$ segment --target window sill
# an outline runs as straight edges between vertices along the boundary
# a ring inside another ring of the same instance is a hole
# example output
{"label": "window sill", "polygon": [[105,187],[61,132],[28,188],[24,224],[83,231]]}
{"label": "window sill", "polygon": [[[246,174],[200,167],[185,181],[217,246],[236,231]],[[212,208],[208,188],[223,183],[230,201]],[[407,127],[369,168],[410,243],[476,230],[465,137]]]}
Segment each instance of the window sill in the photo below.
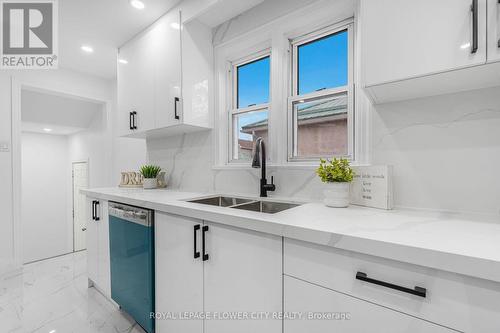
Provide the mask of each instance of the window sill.
{"label": "window sill", "polygon": [[[304,163],[294,162],[282,164],[267,164],[267,168],[271,170],[276,169],[301,170],[314,170],[318,168],[319,162]],[[232,171],[241,170],[256,170],[248,164],[229,164],[227,165],[215,165],[211,168],[214,170],[234,170]],[[367,164],[351,163],[351,166],[355,167],[360,166],[367,166]]]}

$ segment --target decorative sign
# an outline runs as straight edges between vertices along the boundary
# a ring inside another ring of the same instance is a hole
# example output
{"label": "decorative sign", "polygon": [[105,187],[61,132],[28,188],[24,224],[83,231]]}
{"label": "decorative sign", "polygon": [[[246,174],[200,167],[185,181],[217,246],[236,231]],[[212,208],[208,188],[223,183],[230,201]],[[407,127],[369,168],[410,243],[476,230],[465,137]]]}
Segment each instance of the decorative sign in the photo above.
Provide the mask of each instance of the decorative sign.
{"label": "decorative sign", "polygon": [[389,210],[393,208],[392,174],[392,166],[360,166],[358,167],[353,167],[356,174],[351,185],[351,204],[357,205],[385,209]]}

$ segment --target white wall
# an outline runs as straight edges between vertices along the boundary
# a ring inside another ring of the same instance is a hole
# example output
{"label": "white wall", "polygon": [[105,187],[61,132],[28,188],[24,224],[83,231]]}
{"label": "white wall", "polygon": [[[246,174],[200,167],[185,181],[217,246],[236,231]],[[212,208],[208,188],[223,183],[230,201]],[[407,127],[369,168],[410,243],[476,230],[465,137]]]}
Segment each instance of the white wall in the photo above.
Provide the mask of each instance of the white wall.
{"label": "white wall", "polygon": [[[2,213],[0,216],[0,273],[11,263],[14,254],[13,235],[12,210],[12,156],[10,151],[8,152],[0,152],[0,210]],[[9,147],[11,144],[11,101],[10,97],[11,89],[11,82],[9,76],[0,74],[0,120],[0,142],[8,143]]]}
{"label": "white wall", "polygon": [[72,226],[72,220],[68,218],[68,211],[71,205],[71,194],[70,190],[71,178],[68,168],[69,157],[68,144],[68,138],[64,136],[30,133],[22,133],[22,225],[23,259],[24,263],[51,257],[71,252],[73,247],[71,234]]}
{"label": "white wall", "polygon": [[105,187],[113,185],[112,178],[112,165],[113,161],[112,150],[112,134],[108,117],[103,107],[103,111],[94,118],[89,128],[84,131],[69,136],[69,159],[70,163],[77,162],[88,161],[89,173],[89,187]]}
{"label": "white wall", "polygon": [[[0,142],[5,141],[16,148],[12,140],[16,143],[17,134],[20,129],[20,122],[13,133],[11,127],[11,114],[20,119],[20,92],[23,85],[71,95],[84,97],[98,101],[108,101],[110,105],[109,112],[113,106],[113,93],[116,82],[103,79],[67,70],[61,69],[60,70],[38,71],[4,71],[0,72],[0,123]],[[2,214],[0,221],[0,272],[7,265],[21,261],[21,242],[13,239],[20,239],[21,221],[14,222],[13,211],[20,207],[14,207],[13,196],[16,192],[20,203],[20,191],[14,192],[12,186],[12,182],[21,184],[20,170],[21,152],[19,150],[0,154],[0,207]],[[18,177],[13,179],[13,170],[17,171]],[[106,167],[112,168],[112,157],[110,157],[110,162]],[[112,156],[112,150],[108,155]],[[13,93],[15,99],[11,98]],[[11,86],[11,78],[13,83]],[[108,175],[111,173],[106,171]]]}

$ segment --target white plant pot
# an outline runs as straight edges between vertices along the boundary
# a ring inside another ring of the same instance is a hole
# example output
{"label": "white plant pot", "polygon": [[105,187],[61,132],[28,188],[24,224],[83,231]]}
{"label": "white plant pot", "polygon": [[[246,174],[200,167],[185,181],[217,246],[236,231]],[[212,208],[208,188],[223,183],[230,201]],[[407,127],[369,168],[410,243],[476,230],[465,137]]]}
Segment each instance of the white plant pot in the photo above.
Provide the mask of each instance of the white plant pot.
{"label": "white plant pot", "polygon": [[329,207],[344,208],[349,206],[350,196],[350,182],[332,182],[325,184],[324,195],[324,204]]}
{"label": "white plant pot", "polygon": [[143,188],[146,189],[153,189],[157,188],[157,179],[155,178],[145,178],[143,182]]}

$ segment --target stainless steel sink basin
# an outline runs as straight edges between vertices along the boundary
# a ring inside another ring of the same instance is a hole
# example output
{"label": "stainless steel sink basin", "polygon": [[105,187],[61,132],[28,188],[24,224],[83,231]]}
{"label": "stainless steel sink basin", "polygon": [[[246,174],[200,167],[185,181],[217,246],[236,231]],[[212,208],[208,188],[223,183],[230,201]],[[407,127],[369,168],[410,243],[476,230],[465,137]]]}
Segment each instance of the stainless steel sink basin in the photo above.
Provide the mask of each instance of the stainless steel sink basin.
{"label": "stainless steel sink basin", "polygon": [[190,200],[187,202],[198,203],[208,205],[224,207],[229,207],[245,203],[252,202],[252,200],[250,199],[237,198],[233,197],[219,196],[215,196],[213,197],[209,197],[197,199]]}
{"label": "stainless steel sink basin", "polygon": [[188,202],[215,206],[232,208],[237,209],[264,213],[273,214],[296,207],[302,205],[298,203],[283,202],[279,202],[263,200],[258,200],[246,198],[241,198],[225,196],[214,196],[189,200]]}
{"label": "stainless steel sink basin", "polygon": [[301,204],[291,203],[280,202],[264,201],[256,201],[254,202],[246,203],[238,206],[230,207],[232,208],[251,211],[273,214],[286,210],[299,206]]}

